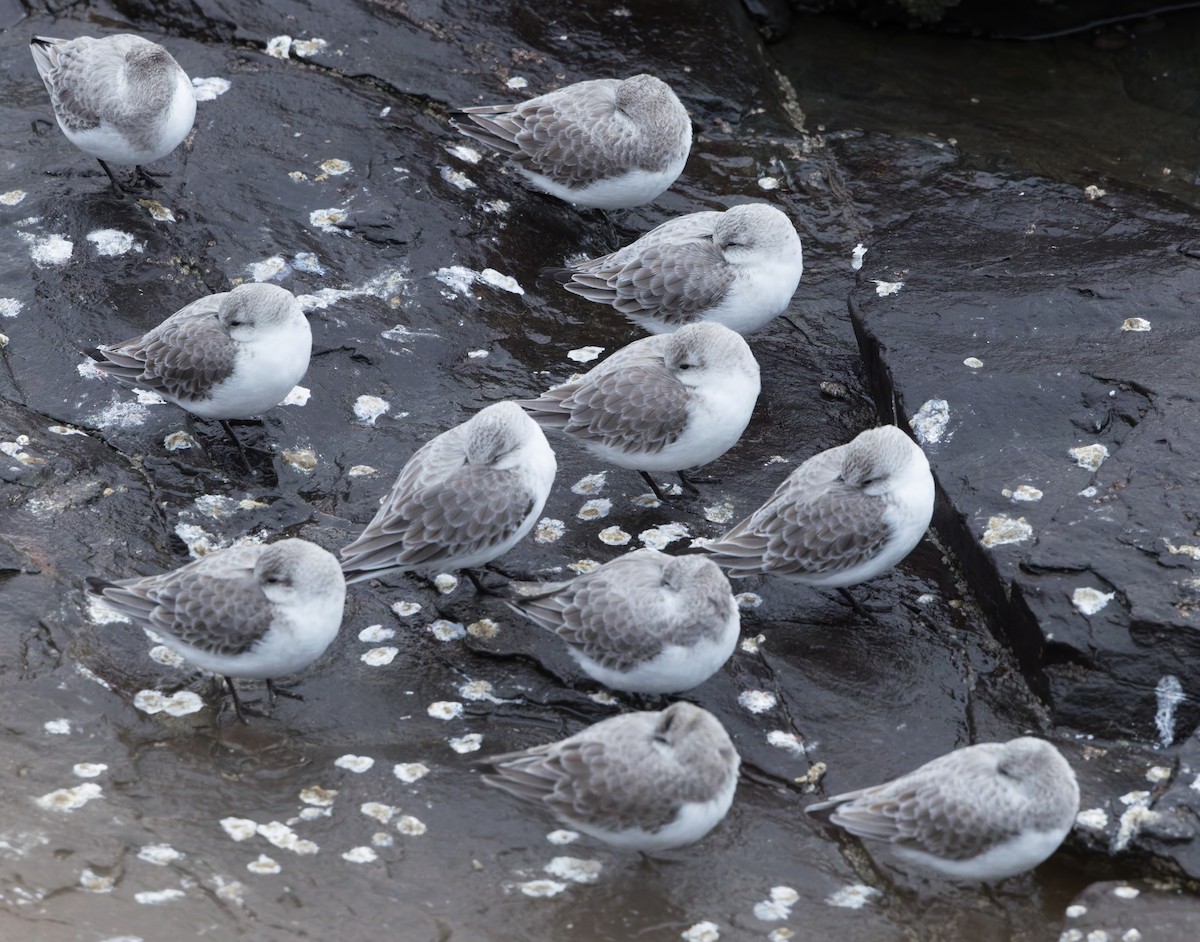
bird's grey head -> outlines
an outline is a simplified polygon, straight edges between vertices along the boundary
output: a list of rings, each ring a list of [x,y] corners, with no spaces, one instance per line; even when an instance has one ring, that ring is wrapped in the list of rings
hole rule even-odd
[[[712,382],[720,377],[736,374],[758,377],[759,371],[758,365],[745,340],[736,332],[718,323],[704,321],[682,327],[669,337],[665,348],[664,363],[682,384],[694,386]]]
[[[652,118],[667,109],[674,108],[678,103],[678,99],[670,86],[653,75],[642,73],[623,80],[616,89],[616,104],[621,111],[633,118]]]
[[[478,413],[467,422],[465,448],[467,460],[470,464],[501,469],[511,468],[520,462],[522,449],[533,434],[542,435],[536,423],[514,402],[506,401],[491,405]]]
[[[712,624],[715,630],[723,626],[737,609],[728,579],[719,567],[708,557],[691,554],[671,558],[663,568],[662,583],[677,596],[681,608],[698,621]]]
[[[266,598],[277,604],[294,604],[313,599],[327,599],[340,593],[344,599],[345,583],[340,565],[332,554],[308,541],[294,538],[282,540],[267,546],[257,560],[254,571],[256,581]]]
[[[864,431],[845,446],[841,477],[844,482],[873,496],[889,492],[916,461],[923,461],[924,457],[919,447],[899,428],[890,425]]]
[[[627,116],[640,131],[641,146],[637,148],[637,164],[646,170],[660,170],[663,165],[685,158],[690,149],[692,136],[690,119],[685,108],[669,85],[652,75],[640,74],[626,79],[617,87],[615,104],[618,111]]]
[[[125,54],[125,74],[133,94],[147,95],[151,86],[165,86],[174,81],[174,73],[178,66],[175,60],[163,46],[140,37],[130,35],[128,48]]]
[[[1055,823],[1065,820],[1072,820],[1078,809],[1079,793],[1073,769],[1063,756],[1052,744],[1034,737],[1021,737],[1005,743],[996,760],[996,771],[1007,784],[1026,797],[1046,818],[1045,829],[1050,829]]]
[[[734,206],[722,214],[713,228],[713,241],[728,262],[735,264],[759,263],[788,257],[800,251],[800,242],[794,226],[785,213],[764,202]]]
[[[297,317],[303,320],[303,315],[298,302],[290,291],[278,286],[262,283],[250,283],[237,286],[228,293],[219,306],[217,316],[227,333],[235,340],[244,342],[287,325]]]
[[[675,760],[690,773],[708,769],[712,773],[704,784],[706,790],[717,791],[728,776],[730,768],[735,776],[739,760],[737,752],[724,727],[710,712],[685,701],[679,701],[662,711],[654,728],[653,739],[656,746],[674,754]]]

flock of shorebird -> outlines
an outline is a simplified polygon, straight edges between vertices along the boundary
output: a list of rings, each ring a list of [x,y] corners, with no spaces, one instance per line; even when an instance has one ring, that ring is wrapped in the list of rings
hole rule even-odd
[[[758,365],[744,337],[786,310],[804,270],[800,240],[788,216],[772,205],[753,203],[674,218],[612,254],[565,268],[557,277],[568,291],[613,308],[654,334],[616,351],[587,374],[529,400],[496,403],[425,444],[411,457],[365,530],[336,557],[304,539],[232,546],[156,576],[118,580],[89,578],[89,590],[136,624],[153,631],[190,663],[225,677],[239,719],[245,715],[232,678],[264,679],[274,700],[274,678],[304,669],[323,653],[339,631],[347,584],[395,572],[467,571],[486,565],[514,547],[535,526],[554,481],[557,463],[542,428],[558,430],[608,463],[640,472],[661,501],[672,497],[654,476],[672,472],[693,492],[685,470],[713,461],[738,442],[761,390]],[[929,526],[934,500],[933,478],[922,450],[899,428],[884,425],[804,461],[762,506],[719,538],[678,557],[640,548],[566,582],[513,584],[498,590],[510,606],[564,641],[582,672],[611,689],[658,695],[689,690],[718,671],[735,649],[741,622],[727,576],[769,575],[842,590],[894,566],[914,548]],[[664,710],[618,714],[562,741],[488,759],[488,782],[547,809],[568,825],[619,847],[654,851],[698,841],[726,815],[740,770],[738,752],[717,717],[693,704],[678,701]],[[887,845],[898,859],[962,880],[996,880],[1035,867],[1061,843],[1074,821],[1080,795],[1070,766],[1052,745],[1037,738],[957,749],[895,780],[808,806],[856,835]],[[504,154],[531,186],[575,205],[610,210],[645,204],[673,185],[689,155],[692,131],[687,111],[667,84],[645,73],[627,79],[586,81],[516,104],[464,108],[451,118],[458,130]],[[308,370],[310,329],[295,296],[279,286],[255,283],[194,301],[142,336],[89,352],[99,369],[126,384],[157,393],[191,413],[222,422],[255,416],[277,405]],[[196,106],[188,76],[162,46],[130,34],[97,39],[33,39],[32,52],[63,133],[79,148],[98,159],[116,189],[157,184],[141,166],[168,155],[191,130]],[[135,179],[121,182],[108,164],[135,165]]]

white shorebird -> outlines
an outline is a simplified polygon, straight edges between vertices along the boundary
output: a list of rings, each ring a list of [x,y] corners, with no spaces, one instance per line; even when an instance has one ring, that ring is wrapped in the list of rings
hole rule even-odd
[[[749,421],[760,390],[759,367],[743,337],[721,324],[703,322],[683,327],[674,333],[643,338],[623,347],[579,379],[551,389],[537,399],[518,402],[542,427],[564,431],[606,462],[640,472],[660,500],[665,496],[648,472],[678,472],[682,485],[695,492],[683,471],[714,461],[737,442]]]
[[[196,107],[192,84],[184,71],[164,47],[135,35],[121,34],[97,39],[85,37],[69,40],[35,36],[30,45],[37,70],[49,92],[59,127],[74,145],[97,159],[119,193],[125,188],[116,178],[108,164],[135,165],[136,178],[145,185],[160,187],[143,169],[143,165],[161,159],[174,150],[192,130]]]
[[[307,372],[313,342],[309,324],[297,300],[288,290],[273,285],[253,283],[195,300],[142,336],[87,351],[100,370],[129,385],[156,393],[192,414],[219,421],[228,435],[241,447],[226,420],[253,417],[279,404]]]
[[[606,79],[580,82],[521,103],[463,108],[453,114],[454,126],[464,134],[508,156],[534,187],[571,204],[607,210],[634,207],[651,201],[672,185],[681,173],[690,150],[692,136],[690,120],[680,100],[666,83],[646,73],[622,80]]]
[[[909,773],[887,783],[843,794],[806,807],[808,813],[830,812],[829,821],[861,838],[887,843],[897,859],[960,881],[995,881],[1036,867],[1056,850],[1072,828],[1079,806],[1079,790],[1072,768],[1053,745],[1037,738],[1023,737],[1003,743],[986,743],[962,748],[931,761]]]
[[[485,408],[470,419],[429,441],[408,460],[376,515],[357,539],[340,551],[348,584],[394,572],[433,572],[482,566],[507,552],[529,533],[542,511],[556,473],[556,459],[541,429],[513,402],[500,402]]]
[[[744,335],[755,332],[787,308],[803,273],[803,256],[800,239],[791,221],[782,211],[765,203],[739,205],[722,212],[698,212],[669,220],[627,246],[611,254],[570,266],[553,274],[567,290],[592,301],[607,304],[653,334],[671,332],[684,325],[704,320],[720,323]]]
[[[735,794],[740,758],[721,723],[709,712],[686,702],[677,702],[661,712],[634,712],[608,718],[563,741],[481,760],[496,770],[483,780],[517,797],[544,806],[564,824],[621,849],[655,852],[683,846],[702,839],[726,814]]]
[[[612,689],[643,694],[668,694],[691,689],[711,677],[730,657],[739,638],[740,616],[726,576],[710,560],[695,556],[674,557],[646,547],[608,562],[596,570],[565,582],[541,584],[513,584],[517,594],[506,604],[564,640],[574,660],[588,676]]]
[[[919,446],[896,426],[884,426],[863,432],[847,444],[823,451],[802,463],[760,508],[702,549],[733,578],[767,573],[808,585],[842,589],[870,579],[897,564],[914,549],[929,527],[934,503],[934,484],[928,461]]]
[[[224,677],[240,720],[245,718],[233,678],[265,679],[272,702],[279,691],[273,679],[303,670],[321,656],[336,637],[343,617],[345,583],[336,559],[329,552],[303,539],[286,539],[275,543],[233,546],[202,557],[182,567],[159,575],[115,581],[88,577],[89,591],[140,627],[156,633],[164,643],[191,664]]]

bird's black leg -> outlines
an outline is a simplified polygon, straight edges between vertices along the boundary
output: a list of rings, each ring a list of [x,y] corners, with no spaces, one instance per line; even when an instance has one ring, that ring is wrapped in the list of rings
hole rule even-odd
[[[682,469],[677,473],[682,489],[689,493],[694,498],[700,498],[700,491],[693,482]]]
[[[253,469],[250,462],[243,445],[234,432],[226,419],[217,420],[227,436],[233,443],[236,447],[244,467],[248,473],[253,473]]]
[[[478,593],[491,596],[499,596],[503,594],[499,589],[493,588],[486,585],[482,580],[479,573],[469,568],[465,568],[460,571],[468,578]]]
[[[651,489],[654,495],[659,501],[664,502],[672,499],[673,495],[667,495],[661,490],[659,486],[650,475],[649,473],[640,470],[639,473]]]
[[[233,679],[227,675],[224,678],[231,696],[237,718],[242,724],[249,724],[235,685]]]
[[[870,614],[864,609],[846,587],[840,587],[836,590],[857,615],[870,618]]]
[[[161,189],[162,185],[147,171],[140,165],[135,165],[134,178],[144,186],[151,189]]]
[[[117,178],[106,162],[97,158],[98,162],[109,178],[111,182],[114,192],[123,197],[126,195],[126,189]]]

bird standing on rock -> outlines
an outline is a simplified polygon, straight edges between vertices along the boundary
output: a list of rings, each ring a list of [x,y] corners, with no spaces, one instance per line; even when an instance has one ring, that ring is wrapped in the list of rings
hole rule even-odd
[[[555,457],[541,429],[513,402],[502,402],[486,407],[470,419],[429,441],[408,460],[377,513],[358,538],[341,550],[342,566],[349,584],[394,572],[433,572],[482,566],[509,551],[533,529],[549,494],[557,469]]]
[[[610,717],[562,741],[482,760],[496,769],[483,780],[523,800],[541,804],[567,826],[621,849],[654,852],[683,846],[699,840],[721,821],[731,805],[737,782],[740,758],[722,724],[710,713],[688,702],[677,702],[660,712],[633,712]]]
[[[345,583],[336,559],[329,552],[303,539],[285,539],[272,544],[244,544],[213,552],[175,570],[153,576],[115,581],[88,577],[89,591],[141,628],[155,632],[167,646],[194,665],[224,677],[238,717],[245,721],[245,713],[232,678],[265,679],[271,700],[280,692],[273,679],[303,670],[323,654],[338,633],[343,615]]]
[[[691,689],[711,677],[731,657],[739,637],[740,615],[727,578],[711,560],[695,556],[670,556],[648,547],[627,554],[566,582],[541,584],[514,583],[515,594],[507,603],[511,608],[563,639],[576,663],[590,677],[611,689],[657,696]]]
[[[147,333],[115,345],[106,345],[87,351],[99,370],[131,386],[156,393],[190,413],[219,422],[241,452],[242,448],[227,420],[249,418],[278,405],[307,373],[313,338],[308,322],[293,293],[275,285],[251,283],[193,301]]]
[[[31,40],[31,50],[38,71],[50,95],[57,122],[71,143],[97,159],[119,194],[126,189],[109,168],[109,163],[135,165],[135,180],[146,186],[160,187],[142,167],[169,155],[191,131],[197,107],[192,85],[183,69],[163,46],[132,34],[119,34],[98,39],[87,37],[68,40],[37,36]]]
[[[807,807],[808,814],[828,813],[830,822],[863,839],[886,843],[897,859],[957,880],[986,881],[1002,879],[1036,867],[1057,849],[1073,826],[1079,806],[1079,791],[1073,769],[1053,745],[1035,737],[1022,737],[1003,743],[981,743],[948,753],[891,782],[842,794]]]
[[[783,212],[767,204],[755,203],[736,206],[723,212],[699,212],[671,219],[616,252],[553,273],[567,291],[612,307],[651,333],[665,333],[702,320],[720,323],[745,336],[761,328],[787,308],[804,270],[801,242],[793,224]]]
[[[687,111],[667,83],[646,73],[622,80],[603,79],[580,82],[521,103],[463,108],[453,114],[454,125],[460,132],[508,156],[533,187],[576,206],[609,210],[635,207],[654,200],[674,183],[685,165],[693,137]]]
[[[697,492],[683,471],[713,461],[736,444],[750,420],[760,389],[759,367],[743,337],[717,323],[703,322],[683,327],[675,333],[647,337],[623,347],[579,379],[549,390],[536,399],[517,402],[544,428],[561,430],[607,462],[639,472],[660,501],[666,496],[648,472],[677,472],[684,487]]]
[[[757,510],[715,540],[699,548],[734,578],[767,573],[807,585],[842,589],[871,579],[898,563],[914,549],[929,527],[934,503],[934,484],[928,461],[919,446],[898,427],[884,426],[862,432],[852,441],[817,454],[800,465]]]

